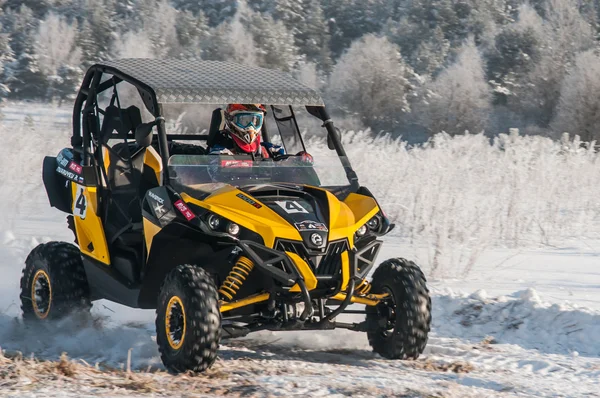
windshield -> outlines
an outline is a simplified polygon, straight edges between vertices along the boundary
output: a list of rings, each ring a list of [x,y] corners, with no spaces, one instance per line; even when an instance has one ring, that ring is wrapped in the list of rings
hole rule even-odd
[[[172,155],[169,161],[169,176],[173,185],[204,191],[211,191],[219,187],[222,183],[240,187],[250,185],[273,183],[288,183],[321,187],[341,187],[350,185],[340,159],[337,155],[321,156],[312,162],[306,160],[299,156],[290,156],[285,159],[277,161],[270,159],[253,160],[248,156],[186,155]]]

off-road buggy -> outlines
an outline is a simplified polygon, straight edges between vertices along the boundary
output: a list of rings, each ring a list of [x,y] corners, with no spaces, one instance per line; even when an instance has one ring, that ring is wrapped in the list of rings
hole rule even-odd
[[[43,180],[51,206],[65,212],[77,246],[56,241],[37,246],[28,257],[21,281],[23,319],[34,322],[63,317],[76,310],[89,310],[93,300],[106,299],[135,308],[156,309],[157,341],[165,367],[172,371],[204,371],[215,361],[220,340],[262,330],[319,330],[341,328],[367,333],[371,345],[376,353],[391,359],[415,359],[424,349],[430,327],[430,300],[423,273],[414,263],[398,257],[384,262],[370,275],[382,243],[379,238],[394,228],[369,190],[360,185],[342,146],[340,136],[317,93],[283,72],[222,62],[126,59],[93,65],[87,72],[74,104],[72,145],[53,157],[44,158]],[[208,133],[168,134],[167,109],[175,104],[190,111],[193,107],[229,103],[267,104],[267,122],[261,131],[264,142],[279,140],[289,155],[267,160],[244,156],[206,155],[206,149],[218,141],[225,117],[220,107],[207,116]],[[327,133],[328,147],[314,153],[314,161],[293,154],[306,151],[296,115],[298,109],[317,119]],[[343,313],[367,315],[363,322],[351,323],[336,320]],[[141,105],[123,106],[125,97]]]

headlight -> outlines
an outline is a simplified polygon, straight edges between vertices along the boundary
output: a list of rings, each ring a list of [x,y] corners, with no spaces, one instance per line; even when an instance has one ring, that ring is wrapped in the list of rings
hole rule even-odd
[[[221,221],[219,217],[213,214],[211,214],[208,218],[207,222],[208,222],[209,227],[213,230],[217,230],[219,227],[221,223]]]
[[[229,223],[227,227],[227,231],[230,235],[237,236],[240,232],[240,227],[238,224],[234,223]]]
[[[365,235],[367,231],[367,226],[366,224],[362,226],[356,231],[356,235],[359,237],[361,237]]]
[[[370,219],[367,223],[368,228],[374,231],[378,229],[379,229],[380,223],[379,217],[375,216],[374,217]]]

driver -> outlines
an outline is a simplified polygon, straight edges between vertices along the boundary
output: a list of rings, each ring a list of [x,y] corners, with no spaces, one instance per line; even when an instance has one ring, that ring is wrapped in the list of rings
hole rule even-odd
[[[217,139],[217,144],[213,145],[209,150],[209,154],[218,154],[229,155],[248,154],[265,158],[274,158],[285,155],[285,151],[283,147],[266,142],[261,142],[261,130],[263,125],[266,112],[266,108],[261,104],[229,104],[224,111],[225,119],[224,129],[220,131],[220,135]]]

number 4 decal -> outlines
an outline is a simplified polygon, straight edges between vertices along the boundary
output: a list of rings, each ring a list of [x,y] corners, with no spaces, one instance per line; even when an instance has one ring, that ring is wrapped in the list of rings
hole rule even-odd
[[[275,203],[278,205],[289,214],[301,213],[308,214],[309,212],[296,201],[276,201]]]
[[[78,186],[75,203],[74,202],[73,214],[81,218],[81,219],[85,219],[87,210],[87,199],[84,192],[84,187]]]

